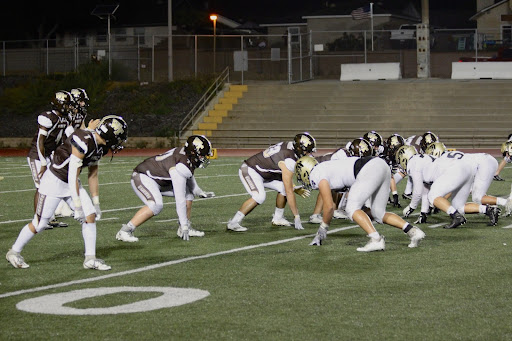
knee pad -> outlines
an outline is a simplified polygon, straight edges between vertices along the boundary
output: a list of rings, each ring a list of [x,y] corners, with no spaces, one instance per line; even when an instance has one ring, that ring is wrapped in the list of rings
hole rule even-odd
[[[37,233],[40,233],[45,230],[46,227],[48,226],[49,220],[48,218],[41,218],[39,221],[36,215],[33,219],[32,222],[33,226],[34,226]]]
[[[260,192],[251,192],[251,195],[253,199],[254,200],[260,205],[265,201],[266,197],[266,192],[264,191]]]
[[[155,217],[157,215],[162,211],[163,207],[163,203],[160,203],[158,204],[153,201],[148,201],[148,206],[153,213]]]

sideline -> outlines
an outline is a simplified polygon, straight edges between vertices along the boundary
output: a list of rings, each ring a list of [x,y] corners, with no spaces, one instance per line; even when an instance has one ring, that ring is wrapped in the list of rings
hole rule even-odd
[[[258,248],[277,245],[314,237],[316,233],[282,240],[247,246],[203,255],[190,257],[147,266],[136,269],[124,271],[107,275],[101,275],[93,278],[89,278],[50,285],[0,294],[0,298],[5,298],[30,293],[38,292],[51,289],[67,287],[72,285],[79,284],[89,283],[117,277],[139,273],[173,265],[197,260],[210,258],[235,253],[250,250]],[[328,231],[327,234],[330,234],[345,230],[351,229],[359,226],[358,224],[345,227],[339,228]],[[13,270],[16,271],[24,271],[22,270]]]

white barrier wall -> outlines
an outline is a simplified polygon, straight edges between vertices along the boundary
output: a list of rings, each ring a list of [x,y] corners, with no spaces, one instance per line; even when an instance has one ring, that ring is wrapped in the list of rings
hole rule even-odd
[[[366,80],[395,80],[401,78],[400,63],[368,63],[364,64],[358,63],[360,64],[341,64],[341,74],[340,79],[341,81]]]
[[[512,62],[452,62],[452,79],[512,79]]]

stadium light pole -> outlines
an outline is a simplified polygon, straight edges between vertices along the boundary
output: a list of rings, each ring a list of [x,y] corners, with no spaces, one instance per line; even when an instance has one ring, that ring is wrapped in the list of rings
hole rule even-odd
[[[218,18],[216,14],[212,14],[211,16],[210,14],[210,20],[214,21],[213,22],[213,64],[213,72],[215,75],[216,71],[216,24],[217,18]]]
[[[112,60],[111,55],[111,17],[115,18],[114,14],[117,10],[119,8],[119,4],[115,4],[111,5],[97,5],[90,14],[96,16],[100,19],[104,19],[107,18],[107,28],[108,50],[108,67],[109,79],[111,79],[112,68],[111,67]]]
[[[171,82],[173,81],[173,56],[172,23],[172,0],[168,0],[168,81]]]

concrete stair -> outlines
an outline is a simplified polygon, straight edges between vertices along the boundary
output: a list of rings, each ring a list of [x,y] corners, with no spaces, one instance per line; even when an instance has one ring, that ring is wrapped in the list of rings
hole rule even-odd
[[[197,123],[197,129],[193,130],[192,134],[204,135],[208,137],[212,137],[212,131],[216,130],[219,124],[223,123],[224,118],[228,117],[228,112],[232,110],[233,106],[237,104],[239,100],[247,90],[247,85],[236,85],[230,84],[227,91],[225,91],[222,95],[218,97],[218,102],[214,104],[213,109],[208,111],[202,118],[202,121]]]
[[[376,130],[385,138],[396,132],[405,137],[430,131],[434,131],[449,148],[498,148],[512,131],[509,125],[512,114],[512,81],[490,80],[459,81],[453,80],[407,80],[392,81],[343,82],[335,81],[314,81],[290,85],[264,82],[249,84],[242,97],[235,93],[225,95],[199,126],[199,130],[206,134],[215,148],[264,148],[273,143],[291,139],[297,132],[308,131],[315,137],[319,148],[337,148],[371,130]],[[236,97],[236,101],[230,101],[231,96]]]

